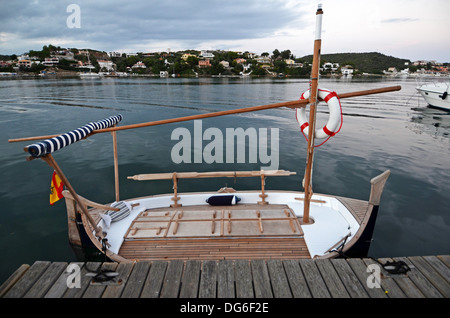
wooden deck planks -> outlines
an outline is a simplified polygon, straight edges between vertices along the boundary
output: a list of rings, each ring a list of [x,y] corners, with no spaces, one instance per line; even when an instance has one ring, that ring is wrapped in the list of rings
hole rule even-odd
[[[373,273],[366,266],[373,265],[380,266],[390,259],[319,259],[315,260],[299,259],[262,259],[250,260],[246,259],[228,260],[181,260],[126,263],[81,263],[47,262],[37,261],[31,266],[23,265],[6,281],[0,287],[0,296],[6,298],[198,298],[343,298],[449,298],[450,278],[449,256],[422,256],[394,258],[410,264],[411,270],[405,274],[389,274],[381,266],[380,287],[371,288],[368,283]],[[95,272],[99,268],[118,271],[120,281],[112,284],[93,284],[87,273]],[[81,274],[79,287],[71,288],[67,287],[67,280],[73,272],[68,265],[77,265]]]
[[[159,260],[192,259],[209,260],[230,259],[243,259],[247,258],[256,259],[282,259],[311,258],[304,239],[299,237],[289,237],[285,238],[245,238],[223,239],[218,238],[214,239],[196,239],[130,240],[124,242],[118,254],[127,259],[145,261]]]

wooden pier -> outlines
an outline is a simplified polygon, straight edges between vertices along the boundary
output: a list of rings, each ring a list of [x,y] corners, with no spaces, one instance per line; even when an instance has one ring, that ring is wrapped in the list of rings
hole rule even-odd
[[[448,298],[450,294],[450,254],[439,256],[423,256],[376,260],[369,258],[360,259],[286,260],[213,260],[161,261],[126,263],[74,263],[37,261],[32,265],[21,265],[0,288],[0,297],[5,298]],[[119,274],[112,281],[104,283],[93,282],[92,277],[85,274],[94,272],[100,268],[114,271]],[[408,264],[409,270],[404,274],[389,274],[381,265],[393,260],[401,260]],[[380,269],[377,281],[377,272],[374,268]]]

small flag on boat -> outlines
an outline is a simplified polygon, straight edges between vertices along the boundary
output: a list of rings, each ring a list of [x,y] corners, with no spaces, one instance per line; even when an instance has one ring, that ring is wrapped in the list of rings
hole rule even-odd
[[[52,176],[50,198],[50,204],[52,205],[60,199],[63,198],[62,192],[64,188],[64,185],[62,181],[56,172],[57,171],[54,171]]]

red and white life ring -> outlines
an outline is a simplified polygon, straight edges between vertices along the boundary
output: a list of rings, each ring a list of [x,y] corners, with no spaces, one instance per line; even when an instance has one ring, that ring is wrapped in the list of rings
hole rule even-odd
[[[318,94],[319,98],[323,100],[327,103],[329,110],[329,118],[327,123],[324,127],[315,130],[315,139],[323,139],[328,138],[335,135],[340,129],[340,125],[342,122],[342,117],[341,106],[340,101],[338,95],[334,92],[327,89],[322,89],[318,88]],[[309,126],[308,120],[306,114],[306,106],[301,108],[297,108],[296,114],[297,120],[300,126],[302,132],[307,138],[308,134],[308,129],[304,130]],[[301,95],[300,99],[309,99],[310,95],[310,91],[309,89]]]

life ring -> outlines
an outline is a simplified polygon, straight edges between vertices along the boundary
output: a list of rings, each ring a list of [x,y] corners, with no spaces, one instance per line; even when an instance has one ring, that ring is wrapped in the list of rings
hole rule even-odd
[[[327,103],[329,110],[329,118],[327,123],[324,127],[315,130],[315,139],[321,139],[329,138],[339,132],[342,121],[342,117],[341,106],[339,98],[336,92],[331,91],[327,89],[318,89],[318,97],[325,101]],[[296,114],[297,120],[300,126],[302,132],[307,138],[308,134],[308,129],[304,130],[309,126],[309,123],[306,114],[306,106],[301,108],[297,108]],[[309,99],[310,95],[310,91],[309,89],[301,95],[300,99]]]

